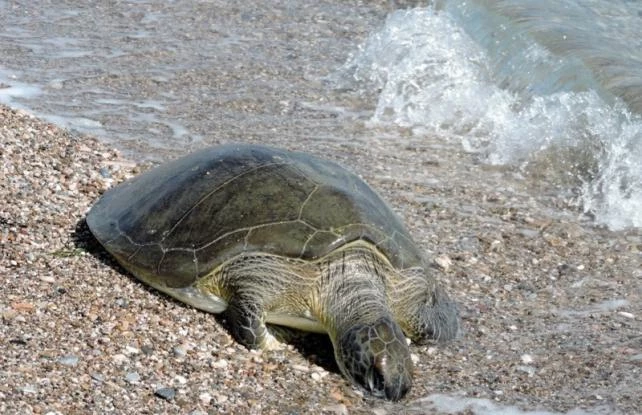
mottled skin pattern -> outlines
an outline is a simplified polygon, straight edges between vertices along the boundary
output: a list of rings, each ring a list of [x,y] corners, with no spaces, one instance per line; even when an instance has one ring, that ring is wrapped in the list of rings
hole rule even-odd
[[[207,149],[151,170],[107,192],[89,212],[87,222],[94,235],[121,264],[138,278],[161,291],[202,310],[215,313],[226,313],[234,337],[248,348],[267,349],[278,347],[279,343],[270,332],[268,323],[330,334],[337,362],[343,374],[355,384],[376,396],[398,401],[411,388],[413,368],[405,336],[418,343],[430,339],[447,340],[457,336],[458,324],[456,306],[428,273],[423,257],[402,224],[381,198],[356,176],[337,165],[305,154],[249,145],[234,145]]]

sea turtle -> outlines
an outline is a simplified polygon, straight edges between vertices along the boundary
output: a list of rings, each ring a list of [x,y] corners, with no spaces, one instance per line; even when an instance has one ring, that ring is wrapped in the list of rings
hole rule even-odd
[[[271,324],[328,334],[333,344],[336,361],[342,373],[355,384],[376,396],[394,400],[400,399],[411,387],[413,366],[405,335],[418,342],[430,339],[446,340],[454,337],[458,329],[457,308],[431,275],[424,257],[401,222],[383,200],[360,178],[336,164],[307,154],[254,145],[226,145],[201,150],[148,171],[106,192],[87,214],[88,226],[99,242],[129,271],[140,280],[181,301],[207,312],[225,313],[233,336],[250,349],[271,349],[279,344],[271,332]]]

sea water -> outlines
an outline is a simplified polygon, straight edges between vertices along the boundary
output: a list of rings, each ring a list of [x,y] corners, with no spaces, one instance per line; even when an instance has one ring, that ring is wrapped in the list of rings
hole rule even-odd
[[[135,141],[146,155],[162,149],[195,147],[214,132],[279,131],[279,125],[292,122],[287,109],[293,104],[272,91],[292,89],[292,79],[314,82],[326,82],[329,89],[358,91],[373,101],[374,110],[368,115],[369,125],[396,125],[409,128],[414,134],[437,134],[445,140],[455,140],[485,163],[514,165],[533,177],[543,177],[560,188],[561,195],[575,201],[582,211],[612,229],[642,226],[642,2],[617,0],[443,0],[421,3],[415,8],[391,11],[386,19],[369,16],[371,28],[365,40],[332,43],[333,33],[315,34],[300,16],[314,6],[315,28],[323,28],[324,9],[346,7],[341,2],[312,4],[286,0],[256,4],[256,11],[243,11],[235,21],[215,2],[167,2],[144,0],[114,3],[88,2],[0,1],[0,102],[28,109],[62,126],[87,132],[125,148]],[[250,82],[233,78],[234,70],[243,71],[250,65],[267,68],[274,66],[273,59],[298,61],[307,73],[280,83],[278,75],[260,74]],[[226,98],[245,94],[248,101],[276,102],[283,107],[283,117],[255,112],[251,120],[223,105]],[[209,86],[205,73],[221,67],[230,73],[230,84]],[[369,18],[353,12],[355,23]],[[313,47],[305,45],[322,38],[323,42]]]
[[[585,212],[612,229],[642,226],[642,2],[567,0],[507,1],[446,0],[435,2],[429,7],[395,11],[380,28],[372,33],[335,77],[342,87],[379,91],[375,110],[370,122],[374,124],[394,124],[410,128],[417,134],[434,133],[460,140],[465,149],[478,154],[487,163],[517,165],[525,171],[538,172],[565,189]]]

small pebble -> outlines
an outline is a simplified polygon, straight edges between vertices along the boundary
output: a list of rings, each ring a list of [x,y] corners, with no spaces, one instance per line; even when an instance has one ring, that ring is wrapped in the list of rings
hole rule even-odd
[[[121,364],[125,363],[129,360],[128,357],[123,354],[117,354],[111,357],[115,364]]]
[[[338,405],[333,405],[327,406],[321,409],[325,412],[328,412],[341,415],[348,415],[349,413],[346,405],[344,404],[336,404]]]
[[[11,304],[11,307],[15,310],[19,312],[27,312],[25,313],[31,312],[35,310],[35,306],[33,304],[26,302],[16,302]]]
[[[523,354],[521,357],[521,361],[525,364],[529,364],[533,362],[534,360],[532,356],[528,354]]]
[[[436,265],[440,268],[445,271],[448,271],[452,264],[452,261],[447,255],[443,254],[439,256],[434,260],[434,261]]]
[[[37,388],[33,385],[25,385],[25,386],[21,388],[21,391],[26,394],[36,394],[37,392]]]
[[[187,354],[187,352],[185,348],[181,346],[178,346],[173,348],[173,352],[175,357],[181,358],[186,356]]]
[[[50,81],[49,81],[48,85],[50,88],[59,90],[63,88],[64,86],[64,81],[59,79],[55,79]]]
[[[103,375],[99,373],[93,373],[90,375],[92,379],[99,382],[103,382],[105,378],[104,375]]]
[[[138,348],[130,346],[126,346],[125,349],[125,354],[128,355],[135,355],[140,353],[141,352]]]
[[[221,359],[211,363],[212,367],[220,369],[226,368],[228,365],[228,361],[225,359]]]
[[[228,397],[227,395],[217,394],[215,397],[216,402],[217,404],[221,404],[227,402],[229,398]]]
[[[148,345],[143,345],[141,348],[142,353],[146,355],[152,355],[154,350],[152,346]]]
[[[199,400],[205,405],[209,405],[212,399],[212,395],[206,392],[199,395]]]
[[[176,390],[174,388],[168,387],[163,387],[154,391],[154,394],[159,397],[166,400],[173,400],[176,394]]]
[[[305,373],[309,372],[309,367],[301,365],[295,364],[291,366],[293,370],[299,371]]]
[[[125,379],[128,383],[133,384],[134,384],[140,381],[140,375],[136,372],[128,372],[125,377]]]
[[[527,373],[529,377],[533,377],[536,371],[536,369],[535,368],[531,366],[519,365],[518,367],[517,365],[517,370]]]
[[[58,360],[59,363],[66,366],[75,366],[78,364],[79,360],[78,356],[72,355],[68,355],[60,358]]]
[[[503,245],[502,241],[498,240],[493,240],[490,245],[490,251],[493,252],[499,252],[503,250]]]
[[[626,318],[633,319],[635,318],[635,315],[631,313],[622,311],[619,311],[618,314]]]

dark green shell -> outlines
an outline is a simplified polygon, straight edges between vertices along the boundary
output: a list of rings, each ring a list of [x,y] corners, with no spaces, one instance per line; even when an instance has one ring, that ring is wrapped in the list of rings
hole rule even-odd
[[[368,241],[377,246],[396,268],[423,266],[422,256],[399,219],[379,196],[361,179],[338,165],[306,154],[253,145],[227,145],[205,149],[150,170],[106,192],[88,213],[87,223],[98,241],[126,267],[135,274],[141,271],[169,287],[187,287],[229,259],[243,253],[261,252],[308,260],[318,259],[345,244],[360,239]]]

